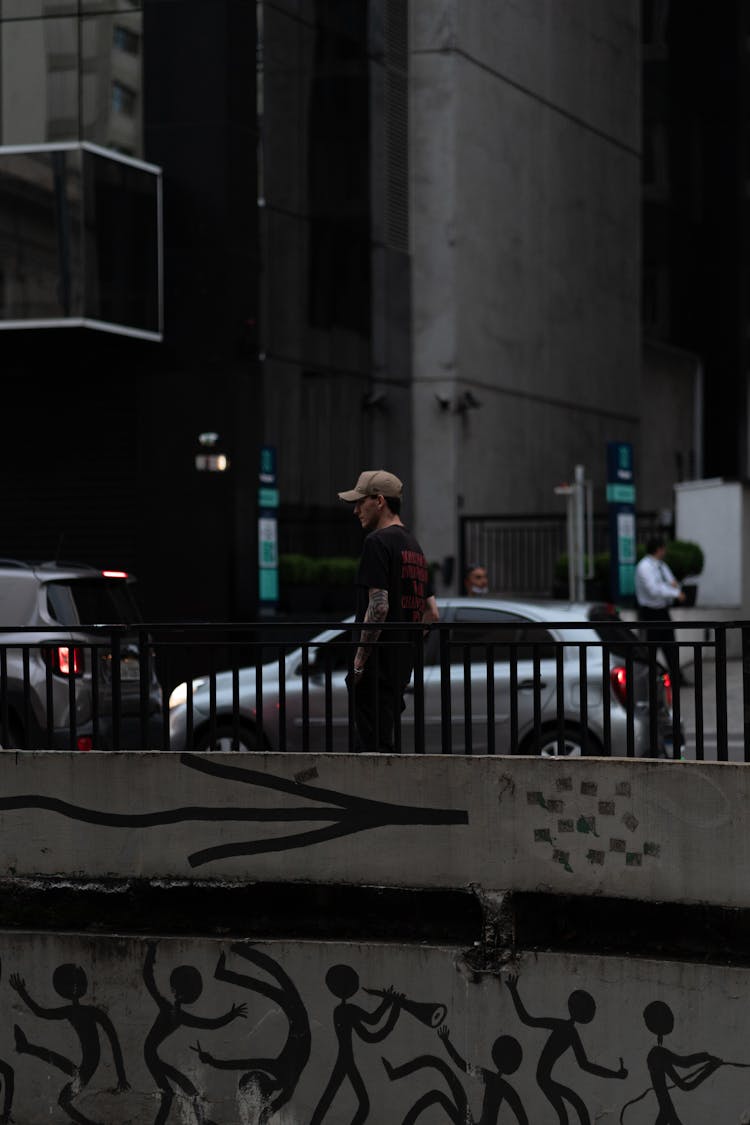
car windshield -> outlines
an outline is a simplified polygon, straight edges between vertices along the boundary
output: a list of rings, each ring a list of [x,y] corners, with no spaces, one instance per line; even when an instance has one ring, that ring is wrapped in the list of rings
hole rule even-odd
[[[48,609],[52,617],[62,625],[71,626],[91,624],[127,624],[140,623],[142,619],[129,585],[122,579],[76,579],[64,582],[53,582],[46,585]]]

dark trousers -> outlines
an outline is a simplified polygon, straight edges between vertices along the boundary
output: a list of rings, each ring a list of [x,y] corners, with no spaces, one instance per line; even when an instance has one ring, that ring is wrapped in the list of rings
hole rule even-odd
[[[403,683],[392,675],[376,674],[369,660],[360,681],[353,689],[354,718],[356,731],[355,748],[358,752],[379,752],[394,753],[396,716],[405,709],[404,690],[408,682]]]
[[[680,679],[679,649],[676,642],[674,629],[671,625],[671,616],[668,608],[657,609],[639,606],[639,616],[642,621],[660,623],[649,626],[645,629],[645,640],[658,643],[662,650],[669,670],[673,685],[679,685]]]

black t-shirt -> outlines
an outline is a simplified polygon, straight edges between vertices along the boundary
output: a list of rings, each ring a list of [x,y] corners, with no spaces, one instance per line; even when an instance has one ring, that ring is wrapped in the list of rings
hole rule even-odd
[[[433,594],[428,564],[418,540],[401,524],[393,524],[387,527],[371,532],[365,540],[356,580],[356,620],[363,621],[369,601],[369,589],[375,588],[388,590],[388,621],[420,622],[424,614],[426,599]],[[413,644],[405,643],[416,639],[416,631],[383,630],[380,637],[379,667],[382,672],[398,667],[402,681],[407,682],[413,666]]]

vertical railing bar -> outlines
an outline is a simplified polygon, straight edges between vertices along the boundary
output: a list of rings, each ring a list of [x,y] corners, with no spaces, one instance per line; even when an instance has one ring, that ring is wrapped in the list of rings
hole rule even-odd
[[[487,724],[487,753],[493,756],[496,752],[495,737],[495,687],[494,664],[494,645],[489,643],[486,647],[486,702]]]
[[[463,690],[464,712],[464,753],[470,756],[473,752],[472,727],[471,670],[471,644],[463,644]]]
[[[424,708],[425,704],[424,689],[424,658],[425,630],[420,630],[417,635],[417,639],[413,675],[414,703],[414,752],[418,754],[425,754],[425,719]]]
[[[112,750],[116,751],[120,750],[121,734],[121,644],[120,635],[118,629],[113,629],[110,636],[111,644],[111,686],[112,708]]]
[[[303,641],[302,650],[302,667],[301,671],[302,677],[302,752],[308,752],[310,748],[310,726],[309,681],[310,668],[309,655],[309,644]]]
[[[589,756],[590,750],[588,708],[588,647],[586,642],[579,642],[578,648],[579,680],[579,721],[581,730],[582,748],[582,756]]]
[[[728,732],[727,707],[726,625],[718,624],[715,631],[715,674],[716,696],[717,748],[717,761],[728,761]]]
[[[279,692],[278,721],[278,748],[280,752],[287,752],[287,713],[286,690],[286,664],[283,645],[279,645],[277,659]]]
[[[512,640],[509,646],[509,659],[510,719],[510,752],[516,755],[519,751],[519,726],[518,703],[518,644]]]
[[[440,676],[442,744],[442,754],[452,754],[451,672],[450,653],[450,634],[447,628],[439,628],[440,650]]]
[[[555,649],[556,709],[557,733],[558,756],[564,756],[565,752],[565,696],[564,673],[564,648],[561,642],[556,642]]]
[[[602,726],[604,755],[612,756],[611,721],[611,685],[610,652],[608,644],[603,642],[601,652],[601,685],[603,712]]]
[[[139,711],[141,746],[143,750],[152,749],[149,745],[150,675],[151,657],[149,647],[149,638],[147,632],[141,629],[138,633],[139,702]]]
[[[741,632],[742,656],[742,701],[744,762],[750,762],[750,628],[743,626]]]
[[[705,760],[704,728],[704,704],[703,687],[704,683],[703,646],[696,644],[694,648],[694,687],[695,709],[696,760]]]

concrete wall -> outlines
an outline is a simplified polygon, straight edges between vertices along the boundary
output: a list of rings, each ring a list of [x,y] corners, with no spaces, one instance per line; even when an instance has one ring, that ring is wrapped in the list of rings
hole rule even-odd
[[[560,1120],[551,1104],[567,1105],[571,1120],[654,1122],[660,1107],[673,1106],[672,1122],[708,1122],[721,1105],[721,1121],[741,1121],[750,1104],[748,996],[750,973],[739,968],[529,952],[492,972],[477,972],[459,948],[337,943],[240,942],[162,937],[153,940],[112,935],[1,933],[0,946],[4,975],[0,989],[6,1017],[0,1032],[0,1100],[13,1082],[12,1117],[25,1125],[72,1119],[143,1125],[151,1121],[297,1125],[403,1122],[412,1108],[422,1105],[421,1121],[533,1122],[542,1125]],[[69,1070],[82,1059],[86,1070],[76,1083]],[[692,1074],[692,1086],[677,1087]],[[576,1116],[583,1104],[590,1117]]]
[[[750,793],[750,774],[738,764],[612,759],[545,759],[504,757],[257,754],[248,765],[235,755],[13,753],[1,752],[0,836],[5,870],[16,878],[157,879],[205,879],[239,883],[278,881],[428,888],[469,888],[606,896],[655,902],[710,903],[733,908],[750,907],[750,888],[745,877],[750,851],[744,819]]]
[[[749,905],[746,767],[720,764],[424,756],[87,754],[2,752],[0,839],[3,855],[0,999],[0,1111],[27,1125],[55,1120],[214,1124],[343,1125],[408,1121],[558,1122],[566,1105],[569,1119],[606,1122],[707,1121],[721,1105],[721,1120],[741,1122],[749,1107],[750,968],[723,949],[717,928],[710,957],[670,956],[665,911],[693,903],[678,928],[694,941],[710,903],[738,909]],[[390,920],[390,938],[368,939],[366,921],[348,938],[340,915],[319,918],[319,937],[295,940],[260,932],[256,914],[226,927],[206,896],[241,897],[272,882],[285,886],[299,913],[307,886],[398,887],[411,894]],[[419,921],[428,888],[453,888],[490,904],[474,939],[420,940]],[[630,899],[617,955],[597,948],[596,906]],[[146,921],[125,908],[113,927],[104,907],[138,882],[149,887],[155,909]],[[179,933],[157,906],[177,886],[190,886],[195,909]],[[77,894],[80,924],[55,924],[48,903]],[[574,902],[588,952],[563,950],[552,935],[572,928]],[[505,901],[531,893],[526,922],[504,922]],[[646,955],[635,918],[650,903],[652,952]]]
[[[638,282],[639,206],[639,77],[637,4],[633,2],[496,4],[480,0],[416,0],[412,7],[411,66],[414,435],[419,535],[431,559],[455,553],[456,513],[529,513],[555,510],[554,488],[580,462],[603,490],[607,440],[638,440],[640,421],[640,362]],[[468,390],[481,405],[462,412],[454,409]]]

